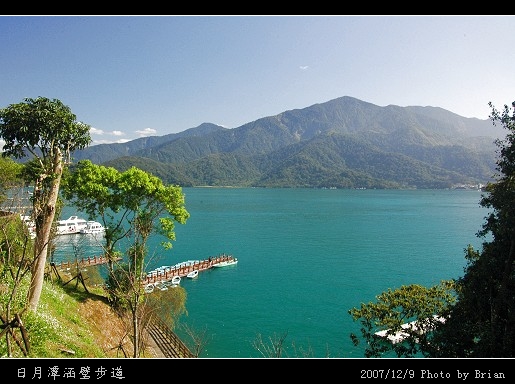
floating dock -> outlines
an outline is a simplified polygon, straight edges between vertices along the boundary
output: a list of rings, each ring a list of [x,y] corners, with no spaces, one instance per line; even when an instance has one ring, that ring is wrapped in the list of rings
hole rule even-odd
[[[197,270],[200,272],[213,268],[217,264],[234,260],[233,255],[221,254],[221,255],[210,257],[205,260],[197,260],[189,262],[178,263],[177,265],[156,270],[149,276],[148,274],[143,280],[143,284],[147,284],[171,280],[174,276],[178,276],[182,278],[187,276],[191,271]]]

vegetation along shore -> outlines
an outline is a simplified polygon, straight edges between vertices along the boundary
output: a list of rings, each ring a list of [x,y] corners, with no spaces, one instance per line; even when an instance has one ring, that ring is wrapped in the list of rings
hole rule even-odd
[[[185,225],[190,217],[182,188],[177,184],[167,184],[157,176],[134,166],[119,169],[94,163],[88,159],[72,162],[74,151],[84,150],[91,142],[89,125],[78,121],[70,109],[59,100],[37,97],[0,109],[0,137],[5,143],[1,157],[0,194],[4,209],[0,221],[0,357],[158,357],[158,352],[149,335],[156,321],[174,331],[180,317],[186,313],[186,290],[181,286],[148,294],[144,292],[145,268],[149,256],[148,241],[152,234],[163,236],[162,248],[170,249],[175,238],[175,225]],[[505,139],[496,141],[498,152],[496,173],[483,189],[480,205],[492,210],[477,236],[491,235],[492,241],[485,240],[481,251],[468,246],[465,254],[467,265],[463,277],[428,287],[413,284],[379,294],[376,300],[348,310],[348,314],[360,325],[360,333],[348,335],[356,346],[364,346],[364,357],[500,357],[515,357],[514,259],[515,239],[514,185],[515,167],[515,115],[506,104],[500,112],[492,104],[491,120],[509,132]],[[105,228],[103,249],[107,277],[101,277],[97,269],[72,268],[64,274],[51,263],[56,238],[55,223],[67,202],[92,219],[97,217]],[[187,330],[190,337],[188,354],[177,357],[199,357],[206,335]],[[8,198],[14,192],[29,185],[33,189],[28,212]],[[284,340],[280,338],[261,345],[267,357],[282,357]],[[35,224],[35,237],[31,235],[20,217],[29,215]],[[395,338],[401,331],[403,338]]]

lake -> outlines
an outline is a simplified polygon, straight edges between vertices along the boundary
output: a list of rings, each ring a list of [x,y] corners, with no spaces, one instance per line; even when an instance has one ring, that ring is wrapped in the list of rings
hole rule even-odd
[[[285,357],[363,357],[363,348],[353,346],[348,334],[359,331],[359,323],[354,323],[347,310],[375,299],[377,295],[388,289],[410,284],[433,285],[443,280],[462,276],[465,265],[464,251],[469,243],[479,250],[482,240],[475,235],[480,228],[488,211],[478,205],[482,192],[473,190],[359,190],[303,189],[213,188],[184,188],[187,210],[192,214],[186,224],[176,226],[177,238],[172,249],[165,251],[159,248],[159,238],[154,237],[150,243],[148,270],[164,265],[171,265],[187,260],[201,260],[224,253],[238,257],[238,265],[201,272],[196,280],[182,279],[181,284],[187,291],[187,315],[182,316],[180,323],[206,335],[208,341],[199,357],[212,358],[216,357],[237,358],[264,357],[254,346],[259,337],[270,346],[270,341],[284,337]],[[79,247],[74,242],[83,241],[84,235],[60,239],[61,247],[77,251]],[[68,206],[63,213],[63,217],[81,213]],[[188,337],[181,326],[176,331],[188,344]],[[95,253],[102,250],[92,243],[86,252]]]

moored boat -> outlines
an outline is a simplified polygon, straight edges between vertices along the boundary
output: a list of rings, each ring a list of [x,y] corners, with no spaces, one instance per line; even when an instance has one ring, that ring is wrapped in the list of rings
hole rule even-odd
[[[163,281],[158,282],[154,283],[154,287],[162,291],[164,291],[168,290],[168,285]]]
[[[217,268],[224,267],[237,264],[238,263],[238,259],[236,258],[228,260],[227,260],[214,264],[213,263],[213,267]]]
[[[187,278],[192,279],[197,278],[198,276],[199,271],[198,270],[194,270],[190,272],[186,275]]]
[[[167,287],[173,288],[177,287],[180,283],[181,281],[181,277],[179,276],[174,276],[174,277],[168,280],[163,281],[163,282],[161,283]]]
[[[91,234],[104,233],[105,231],[105,227],[100,223],[96,221],[87,221],[87,223],[86,227],[81,229],[79,233],[86,234]]]
[[[146,293],[151,293],[153,292],[155,287],[154,283],[150,283],[146,285],[145,284],[144,291]]]
[[[59,220],[56,227],[56,234],[58,235],[71,234],[75,234],[79,233],[82,229],[87,227],[87,221],[76,216],[71,216],[65,220]]]
[[[189,260],[182,262],[178,263],[173,266],[175,269],[184,268],[182,267],[192,266],[199,263],[201,261],[199,260]]]

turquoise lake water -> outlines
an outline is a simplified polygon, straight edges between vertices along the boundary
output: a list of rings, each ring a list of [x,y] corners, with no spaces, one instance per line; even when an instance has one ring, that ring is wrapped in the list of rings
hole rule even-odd
[[[176,225],[177,238],[172,250],[164,251],[158,248],[159,239],[155,238],[150,245],[149,270],[162,265],[172,265],[185,260],[203,259],[223,253],[231,254],[239,260],[238,265],[204,271],[194,280],[183,279],[181,284],[187,291],[187,314],[179,322],[206,336],[207,342],[200,356],[206,358],[238,358],[263,357],[254,345],[259,335],[270,346],[270,341],[286,335],[284,357],[342,357],[363,358],[363,349],[352,345],[349,334],[359,331],[359,323],[354,323],[347,310],[374,299],[381,292],[409,284],[434,285],[442,280],[462,276],[465,263],[464,250],[469,243],[479,250],[482,240],[475,235],[480,228],[488,211],[478,205],[482,192],[469,190],[380,190],[184,188],[187,210],[192,214],[186,225]],[[60,252],[81,249],[76,243],[85,240],[83,235],[60,238]],[[185,341],[188,337],[180,325],[176,331]],[[101,250],[92,243],[87,252],[94,253]],[[68,207],[63,215],[80,214]]]

